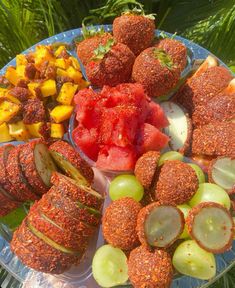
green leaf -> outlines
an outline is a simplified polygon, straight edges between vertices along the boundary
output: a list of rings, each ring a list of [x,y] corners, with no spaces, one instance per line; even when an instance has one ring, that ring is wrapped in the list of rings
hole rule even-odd
[[[161,65],[162,66],[168,68],[170,70],[171,70],[175,68],[172,58],[163,50],[162,49],[154,48],[154,52],[153,50],[154,56],[157,60],[158,59]]]
[[[235,39],[234,35],[235,27],[235,0],[217,0],[211,1],[199,0],[195,1],[189,0],[167,0],[165,1],[161,0],[160,9],[158,14],[160,23],[159,23],[158,28],[172,33],[176,32],[180,35],[189,39],[201,45],[209,50],[228,64],[235,59]]]
[[[0,223],[4,224],[10,228],[11,230],[15,230],[22,222],[23,220],[27,215],[30,205],[30,203],[24,203],[23,205],[10,212],[10,213],[4,216],[0,217]]]
[[[92,58],[93,62],[94,61],[102,60],[106,54],[110,51],[112,47],[115,43],[114,39],[108,39],[105,45],[102,45],[100,44],[97,49],[94,50],[94,56]]]

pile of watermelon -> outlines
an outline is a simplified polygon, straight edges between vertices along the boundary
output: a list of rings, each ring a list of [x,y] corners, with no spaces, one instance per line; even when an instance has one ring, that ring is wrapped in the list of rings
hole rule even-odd
[[[74,100],[77,105],[76,109],[77,113],[76,118],[78,125],[73,132],[73,138],[75,142],[86,155],[91,159],[96,162],[96,166],[102,169],[115,170],[119,171],[124,170],[133,170],[136,161],[140,155],[150,150],[161,150],[168,142],[168,137],[160,131],[169,124],[161,107],[149,99],[145,93],[143,87],[139,84],[126,83],[128,84],[121,84],[115,87],[104,86],[101,92],[96,92],[90,88],[87,88],[79,91]]]

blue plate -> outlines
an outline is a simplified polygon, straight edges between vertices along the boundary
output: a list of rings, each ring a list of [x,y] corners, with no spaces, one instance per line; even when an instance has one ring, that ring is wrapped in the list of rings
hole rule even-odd
[[[233,243],[233,248],[227,252],[216,256],[217,270],[216,276],[209,281],[204,281],[189,277],[180,275],[174,279],[171,288],[205,288],[215,282],[219,277],[230,269],[235,263],[235,240]],[[24,266],[10,250],[9,241],[11,234],[7,227],[0,225],[0,233],[2,237],[0,235],[0,264],[7,270],[17,279],[20,281],[24,281],[27,275],[31,270]],[[76,37],[81,36],[81,28],[78,29],[70,30],[51,37],[40,42],[23,52],[25,54],[34,50],[35,46],[41,44],[46,45],[59,42],[70,44],[73,48],[70,52],[75,56],[76,56],[75,46],[71,45]],[[190,57],[192,64],[197,62],[197,60],[205,59],[208,55],[212,55],[210,52],[198,45],[190,41],[179,36],[175,36],[175,39],[179,40],[186,45],[190,52]],[[79,280],[67,277],[63,278],[72,284],[77,283],[76,287],[81,287],[85,288],[92,287],[98,287],[94,281],[91,274],[89,274]],[[37,273],[41,283],[41,288],[52,287],[47,281],[46,278],[41,278],[41,273]],[[0,75],[5,73],[7,66],[15,66],[15,59],[13,59],[4,67],[0,71]],[[105,25],[104,27],[106,31],[112,31],[112,25]],[[156,35],[159,35],[162,31],[156,30]],[[227,67],[224,63],[218,59],[221,65]],[[132,286],[127,284],[119,287],[130,287]],[[85,76],[85,70],[82,68],[83,75]],[[169,33],[165,33],[169,36],[173,36]],[[98,30],[100,26],[96,26]],[[189,71],[185,71],[186,75]]]

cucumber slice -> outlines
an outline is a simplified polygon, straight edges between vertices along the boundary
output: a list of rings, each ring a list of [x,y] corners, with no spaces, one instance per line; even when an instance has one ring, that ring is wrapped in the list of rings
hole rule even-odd
[[[187,240],[180,244],[175,251],[173,257],[172,262],[175,269],[182,274],[204,280],[208,280],[216,275],[216,263],[215,258],[213,254],[208,252],[203,249],[193,240]]]
[[[210,180],[216,184],[227,190],[231,190],[231,189],[235,188],[235,159],[233,159],[229,157],[222,157],[224,158],[219,158],[214,161],[208,172]]]
[[[70,254],[76,256],[81,256],[81,252],[79,251],[75,251],[71,249],[67,248],[63,247],[65,246],[60,245],[49,238],[39,231],[28,221],[27,220],[27,225],[31,232],[40,239],[44,241],[44,242],[57,250],[67,254]]]
[[[85,205],[80,202],[77,202],[76,204],[79,208],[86,209],[90,214],[94,215],[99,218],[102,214],[101,212],[93,208],[89,207]]]
[[[37,143],[35,146],[34,151],[34,160],[36,168],[42,180],[46,186],[50,187],[50,181],[52,173],[52,172],[57,170],[55,165],[45,144],[41,143]]]
[[[156,247],[167,247],[171,245],[181,234],[184,228],[184,217],[181,211],[177,208],[173,206],[161,205],[152,209],[146,218],[144,225],[145,236],[149,245]]]
[[[55,151],[51,151],[51,154],[52,156],[59,168],[81,184],[86,185],[90,185],[90,184],[85,177],[81,174],[79,170],[74,166],[61,154]]]
[[[161,103],[161,107],[162,107],[166,115],[169,122],[170,123],[168,127],[164,128],[164,132],[170,137],[170,140],[169,145],[172,150],[178,151],[183,153],[187,152],[188,149],[190,145],[190,143],[192,132],[192,127],[191,120],[181,107],[173,102],[169,101],[168,101]]]
[[[222,253],[230,249],[232,244],[234,232],[234,223],[232,218],[228,210],[221,205],[217,203],[211,202],[206,202],[200,204],[192,209],[189,213],[187,220],[188,230],[191,236],[198,244],[201,247],[207,251],[214,253]]]
[[[94,256],[92,264],[92,269],[93,275],[98,284],[102,287],[111,287],[124,284],[128,279],[128,274],[127,257],[121,249],[115,248],[110,245],[104,245],[97,250]]]

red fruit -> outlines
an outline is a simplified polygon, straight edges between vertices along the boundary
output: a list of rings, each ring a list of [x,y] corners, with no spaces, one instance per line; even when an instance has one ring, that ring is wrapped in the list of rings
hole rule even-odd
[[[124,83],[111,88],[108,86],[104,86],[101,92],[104,96],[108,98],[108,100],[106,104],[106,107],[112,107],[124,104],[131,105],[135,105],[139,107],[141,102],[144,100],[145,102],[147,98],[147,97],[144,91],[143,86],[139,84],[125,83]]]
[[[97,130],[98,129],[92,128],[89,130],[85,128],[81,125],[79,125],[73,132],[73,139],[75,142],[79,147],[91,160],[96,161],[98,154],[100,147],[99,149],[98,140],[98,134]]]
[[[167,144],[169,140],[169,137],[164,134],[158,129],[151,125],[145,122],[141,129],[139,141],[140,145],[140,152],[143,153],[144,153],[148,151],[158,151],[165,147]]]
[[[133,170],[134,168],[137,157],[135,152],[134,147],[130,146],[124,147],[119,147],[112,145],[114,146],[106,146],[104,147],[100,150],[96,164],[97,167],[106,170],[115,170],[120,171],[129,170]]]
[[[139,116],[141,112],[140,109],[134,106],[117,106],[112,108],[108,108],[104,110],[100,132],[100,142],[104,144],[113,145],[113,144],[119,146],[124,147],[133,143],[136,136],[138,126],[143,123],[140,122]]]
[[[166,117],[164,112],[160,105],[156,103],[151,101],[149,104],[150,110],[146,120],[146,122],[154,126],[159,129],[163,128],[168,126],[169,124],[167,117]]]

